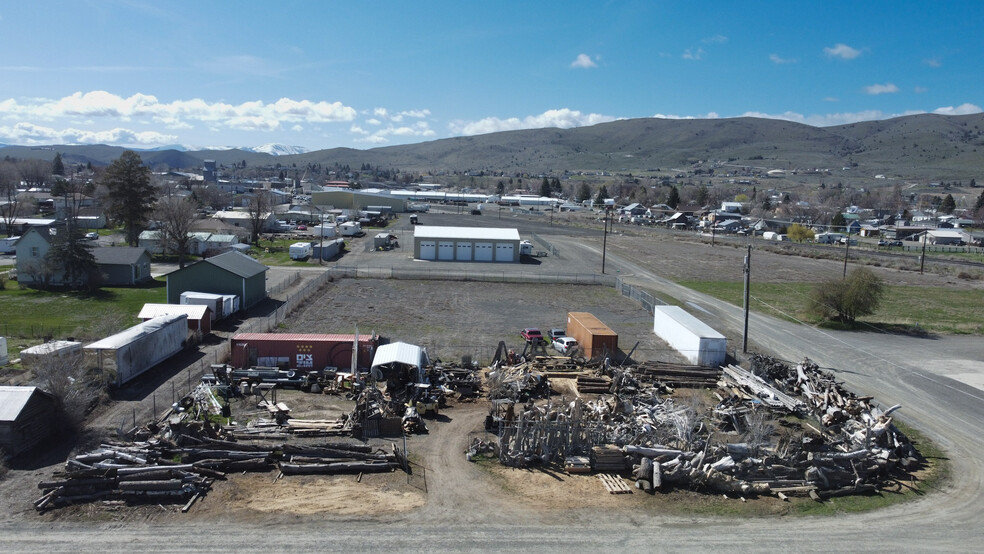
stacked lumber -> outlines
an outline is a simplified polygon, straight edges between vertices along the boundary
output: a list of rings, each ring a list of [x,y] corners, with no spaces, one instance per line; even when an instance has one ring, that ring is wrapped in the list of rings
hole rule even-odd
[[[690,365],[676,364],[665,362],[649,361],[633,365],[628,368],[636,378],[643,382],[659,382],[672,387],[709,388],[715,386],[720,377],[721,372],[719,368]]]
[[[572,474],[582,474],[591,473],[591,461],[589,457],[581,456],[569,456],[565,458],[564,468],[567,473]]]
[[[577,375],[576,384],[578,392],[584,394],[607,394],[611,392],[612,384],[612,380],[607,377],[598,377],[586,375]]]
[[[625,458],[624,454],[621,448],[615,445],[599,445],[591,448],[591,461],[592,469],[597,472],[621,472],[626,469]]]

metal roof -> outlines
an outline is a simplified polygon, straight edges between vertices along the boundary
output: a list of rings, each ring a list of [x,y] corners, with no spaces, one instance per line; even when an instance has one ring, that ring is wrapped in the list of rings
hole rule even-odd
[[[47,394],[36,387],[14,386],[0,386],[0,421],[10,422],[15,420],[19,415],[35,392],[42,394]]]
[[[249,341],[262,341],[266,340],[285,341],[331,342],[351,342],[355,339],[355,334],[309,334],[287,333],[240,333],[232,337],[232,340],[240,342]],[[359,343],[372,343],[372,334],[359,334]]]
[[[517,228],[462,227],[428,226],[419,226],[414,229],[414,238],[437,239],[447,238],[450,239],[474,239],[497,240],[506,240],[519,241],[520,237]]]
[[[230,251],[219,255],[208,258],[198,263],[207,263],[223,269],[243,278],[249,278],[267,271],[267,267],[254,259],[246,255],[236,251]]]
[[[654,306],[655,310],[662,313],[671,318],[678,324],[697,336],[710,339],[725,339],[725,336],[708,325],[687,312],[683,308],[676,306]]]
[[[185,314],[189,319],[202,320],[207,314],[209,307],[203,304],[198,305],[194,304],[170,304],[146,303],[137,316],[140,319],[152,319],[161,315],[180,314]]]
[[[373,358],[372,367],[375,367],[395,362],[417,367],[422,368],[429,364],[428,358],[426,352],[422,347],[401,342],[397,342],[379,346]]]
[[[137,263],[146,252],[146,249],[142,247],[97,247],[92,250],[96,263],[106,265],[131,265]]]
[[[82,343],[77,341],[59,341],[52,341],[24,349],[20,351],[21,356],[28,355],[47,355],[56,353],[65,350],[81,350]]]
[[[186,321],[188,317],[184,314],[171,314],[158,317],[129,328],[121,332],[90,344],[84,347],[84,349],[112,349],[121,347],[131,343],[141,337],[159,330],[176,321]]]

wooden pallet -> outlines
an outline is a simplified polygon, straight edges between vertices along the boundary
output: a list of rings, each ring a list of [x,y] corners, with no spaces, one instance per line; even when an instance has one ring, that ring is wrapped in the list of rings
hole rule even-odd
[[[632,491],[621,478],[615,475],[602,473],[597,475],[610,494],[631,494]]]

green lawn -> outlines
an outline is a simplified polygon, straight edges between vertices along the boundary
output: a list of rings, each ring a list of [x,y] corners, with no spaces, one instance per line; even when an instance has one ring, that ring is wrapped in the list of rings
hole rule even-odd
[[[8,281],[3,291],[0,291],[0,335],[11,337],[38,338],[49,336],[58,339],[69,337],[92,339],[99,338],[107,334],[138,323],[137,315],[145,303],[166,303],[166,290],[164,278],[159,278],[142,287],[105,287],[95,292],[71,291],[43,291],[31,289],[20,289],[16,282]]]
[[[315,257],[305,261],[298,261],[290,259],[289,250],[289,245],[299,242],[310,242],[317,239],[313,238],[299,238],[281,239],[273,241],[262,239],[260,241],[259,246],[254,246],[249,254],[255,258],[261,263],[268,266],[306,266],[317,262],[317,258]]]
[[[898,331],[922,331],[945,334],[984,334],[984,322],[980,318],[979,307],[984,304],[984,293],[979,291],[951,290],[909,286],[887,286],[881,304],[875,314],[860,319],[862,323]],[[810,294],[815,285],[808,283],[777,284],[773,283],[753,283],[750,292],[752,310],[792,321],[796,320],[814,323],[819,322],[806,313]],[[738,306],[743,304],[743,285],[739,282],[684,281],[680,284]]]

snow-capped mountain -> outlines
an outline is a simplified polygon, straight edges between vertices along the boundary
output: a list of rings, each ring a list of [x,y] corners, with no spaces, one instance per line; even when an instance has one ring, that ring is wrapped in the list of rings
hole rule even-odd
[[[308,151],[306,148],[299,146],[292,146],[275,143],[270,143],[255,147],[240,147],[241,150],[249,151],[259,153],[266,153],[275,156],[302,154]]]

